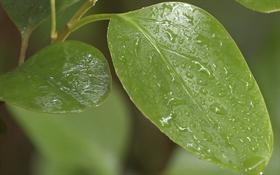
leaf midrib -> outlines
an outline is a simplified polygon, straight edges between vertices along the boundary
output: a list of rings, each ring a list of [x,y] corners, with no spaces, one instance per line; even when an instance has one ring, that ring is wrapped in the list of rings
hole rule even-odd
[[[167,65],[167,69],[173,72],[177,78],[178,80],[179,78],[180,82],[179,84],[181,85],[185,92],[190,98],[193,102],[193,103],[197,105],[201,111],[202,112],[204,112],[204,110],[200,103],[196,101],[194,97],[191,94],[189,89],[188,91],[188,87],[184,84],[186,83],[180,83],[184,81],[178,73],[173,66],[169,61],[162,53],[158,47],[157,48],[156,42],[153,41],[152,37],[150,37],[148,33],[139,25],[133,21],[130,17],[125,16],[125,14],[121,15],[116,16],[119,17],[125,21],[129,23],[143,34],[145,37],[152,45],[156,50],[160,56],[164,63],[165,62]]]

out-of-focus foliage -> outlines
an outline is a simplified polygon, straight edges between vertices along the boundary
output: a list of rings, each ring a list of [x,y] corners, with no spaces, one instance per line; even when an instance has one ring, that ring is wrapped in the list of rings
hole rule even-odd
[[[6,130],[6,127],[2,120],[0,118],[0,134]]]
[[[22,34],[31,32],[45,19],[50,15],[50,1],[48,0],[19,0],[21,1],[15,0],[1,0],[2,5],[9,15]],[[70,6],[75,3],[79,1],[80,0],[59,0],[57,4],[58,8],[56,9],[63,9]]]
[[[10,110],[20,124],[26,132],[41,154],[42,154],[44,161],[49,162],[42,167],[41,171],[47,175],[61,175],[59,172],[63,169],[70,169],[73,174],[79,174],[82,172],[90,174],[107,175],[115,175],[120,174],[121,162],[127,144],[129,124],[128,119],[128,112],[125,104],[120,94],[114,91],[102,106],[79,114],[67,115],[51,115],[31,112],[17,107],[10,107]]]

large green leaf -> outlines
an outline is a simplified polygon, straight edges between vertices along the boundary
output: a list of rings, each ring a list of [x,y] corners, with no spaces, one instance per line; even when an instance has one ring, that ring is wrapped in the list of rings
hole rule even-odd
[[[165,175],[237,175],[239,174],[225,169],[222,169],[218,167],[213,164],[199,160],[186,152],[182,149],[176,149],[171,157],[171,158],[166,168],[162,174]],[[263,174],[274,175],[278,175],[279,173],[279,169],[280,153],[277,148],[274,152],[271,160],[270,163],[266,169]]]
[[[106,101],[101,107],[92,109],[86,112],[75,114],[54,115],[37,113],[29,111],[14,106],[9,108],[15,118],[25,131],[42,155],[45,163],[39,174],[54,175],[71,174],[87,174],[110,175],[115,175],[119,173],[121,163],[127,143],[129,126],[128,123],[128,112],[125,103],[120,94],[115,91],[114,90]]]
[[[175,2],[159,4],[135,11],[113,16],[109,24],[108,41],[116,72],[128,94],[136,105],[157,127],[175,142],[184,148],[204,159],[210,160],[224,166],[238,170],[248,174],[257,174],[262,171],[270,159],[272,150],[272,130],[267,110],[264,101],[257,84],[236,44],[221,24],[213,17],[202,9],[185,3]]]
[[[184,151],[183,149],[176,149],[173,154],[163,174],[164,175],[239,175],[236,173],[232,172],[228,170],[222,169],[218,167],[213,164],[200,160]]]
[[[25,32],[29,32],[33,30],[45,19],[50,15],[50,0],[1,0],[1,3],[4,8],[13,21],[21,32],[23,35]],[[81,0],[58,0],[57,3],[58,9],[63,9]]]
[[[28,60],[24,65],[15,70],[0,77],[0,97],[8,103],[23,107],[29,109],[37,111],[53,113],[78,112],[86,108],[99,105],[106,98],[111,86],[111,77],[108,65],[106,60],[101,52],[92,46],[76,41],[68,41],[70,42],[59,43],[48,47],[39,52]]]
[[[275,136],[274,135],[275,140],[274,145],[275,150],[274,150],[272,158],[264,174],[271,175],[278,175],[280,171],[280,165],[279,167],[280,157],[280,71],[279,67],[280,63],[280,49],[279,51],[280,42],[279,37],[280,39],[280,25],[279,16],[275,16],[273,19],[272,25],[268,26],[269,30],[266,34],[264,39],[262,43],[264,47],[260,50],[256,51],[251,64],[254,65],[254,70],[256,74],[256,78],[265,97],[268,103],[267,103],[270,114]]]
[[[279,11],[280,9],[280,0],[235,0],[244,6],[250,9],[260,12],[270,13],[272,12]]]

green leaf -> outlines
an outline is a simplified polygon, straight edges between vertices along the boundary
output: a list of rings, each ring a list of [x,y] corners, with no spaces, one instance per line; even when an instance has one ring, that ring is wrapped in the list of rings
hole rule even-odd
[[[15,24],[21,32],[22,34],[26,33],[30,33],[32,31],[45,19],[50,15],[50,1],[48,0],[1,0],[1,4]],[[60,0],[58,1],[57,2],[57,8],[58,10],[66,8],[74,4],[75,3],[81,1],[79,0]]]
[[[255,75],[264,96],[268,103],[267,103],[273,127],[275,140],[274,143],[274,149],[273,153],[272,158],[265,171],[264,174],[271,175],[278,175],[280,171],[280,165],[279,167],[280,157],[280,97],[280,71],[279,67],[280,63],[280,49],[279,51],[280,41],[279,39],[280,35],[280,22],[276,15],[272,22],[268,28],[269,29],[264,36],[265,39],[262,39],[263,48],[255,52],[253,56],[252,63],[252,68],[254,68]]]
[[[244,6],[250,9],[260,12],[270,13],[273,12],[280,11],[280,0],[235,0]]]
[[[39,52],[28,60],[24,65],[15,70],[0,77],[0,95],[5,102],[12,104],[28,109],[42,112],[53,113],[80,112],[86,108],[99,105],[105,98],[110,90],[111,84],[111,77],[109,68],[106,60],[101,52],[92,46],[76,41],[68,41],[70,42],[59,43],[48,47]]]
[[[257,174],[262,171],[270,159],[272,150],[272,130],[267,110],[264,101],[257,84],[236,44],[221,24],[213,17],[202,9],[185,3],[175,2],[159,4],[135,11],[113,16],[109,25],[108,40],[109,46],[116,72],[131,99],[142,112],[164,133],[171,139],[182,147],[203,159],[210,160],[220,165],[241,171],[248,174]]]
[[[222,169],[218,167],[213,164],[200,160],[184,151],[183,149],[176,149],[171,158],[163,174],[164,175],[239,175],[236,173],[232,172],[228,170]]]
[[[47,164],[39,171],[44,171],[36,174],[53,175],[58,175],[75,173],[81,175],[77,172],[85,172],[82,174],[114,175],[119,174],[121,164],[127,144],[129,127],[128,111],[125,102],[118,92],[113,91],[106,102],[101,106],[79,114],[67,114],[54,115],[37,113],[13,106],[9,107],[16,120],[22,127],[43,157],[43,161]],[[62,174],[61,169],[64,170]]]

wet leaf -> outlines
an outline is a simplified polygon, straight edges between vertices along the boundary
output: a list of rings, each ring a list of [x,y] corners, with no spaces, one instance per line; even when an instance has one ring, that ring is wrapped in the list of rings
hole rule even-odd
[[[121,163],[127,143],[129,130],[129,124],[128,113],[125,102],[117,91],[113,91],[103,105],[98,108],[94,108],[82,113],[76,114],[60,114],[52,115],[33,112],[13,106],[9,107],[16,120],[25,131],[38,150],[42,155],[43,164],[40,170],[37,174],[52,175],[73,174],[87,174],[110,175],[115,175],[119,174]]]
[[[279,51],[280,41],[279,39],[280,35],[280,23],[279,19],[276,15],[275,18],[271,18],[272,23],[268,26],[269,30],[265,35],[264,39],[262,43],[264,47],[256,52],[252,60],[251,64],[254,69],[255,75],[264,96],[267,101],[267,103],[273,127],[275,140],[274,143],[274,149],[273,153],[272,158],[266,169],[264,173],[266,175],[278,175],[280,171],[280,165],[279,167],[280,157],[280,107],[280,71],[279,67],[280,63],[280,49]]]
[[[238,175],[238,173],[235,173],[228,170],[222,169],[218,167],[211,163],[200,160],[186,152],[182,149],[176,149],[173,154],[163,174],[164,175]]]
[[[40,23],[50,15],[50,1],[48,0],[1,0],[1,4],[23,35],[24,35],[25,32],[29,33],[35,29]],[[81,0],[60,0],[58,1],[57,2],[57,8],[58,10],[66,8],[79,1]]]
[[[209,160],[223,166],[238,170],[247,174],[257,174],[261,172],[270,159],[272,150],[272,130],[267,110],[264,101],[257,84],[236,44],[221,24],[212,16],[200,8],[185,3],[171,2],[169,3],[162,3],[139,10],[114,16],[109,24],[108,41],[116,72],[131,99],[136,105],[162,132],[179,145],[201,158]]]
[[[280,11],[280,0],[235,0],[244,6],[250,9],[260,12],[270,13],[273,12]]]
[[[48,47],[39,52],[28,60],[24,65],[15,70],[0,77],[0,95],[5,102],[19,106],[28,109],[42,112],[53,113],[80,112],[86,108],[99,105],[106,98],[111,86],[111,77],[108,65],[106,60],[101,52],[92,46],[76,41],[68,41],[70,42],[59,43]]]

